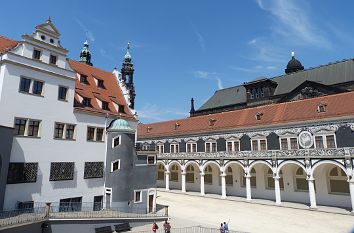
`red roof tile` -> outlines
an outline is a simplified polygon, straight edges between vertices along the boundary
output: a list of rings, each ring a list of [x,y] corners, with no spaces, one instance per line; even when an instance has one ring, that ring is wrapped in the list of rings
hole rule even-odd
[[[121,90],[115,76],[111,73],[89,65],[69,59],[69,63],[71,67],[77,74],[77,78],[75,82],[75,100],[74,104],[75,110],[80,111],[91,113],[105,114],[109,114],[115,116],[120,116],[124,118],[131,119],[136,119],[131,113],[127,105]],[[91,107],[85,107],[80,103],[79,99],[79,95],[82,97],[91,98]],[[108,102],[109,111],[102,109],[99,105],[96,99],[102,100]],[[100,88],[96,86],[95,78],[103,80],[105,88]],[[124,113],[119,113],[112,102],[124,106]],[[80,75],[85,75],[87,77],[88,84],[80,83]]]
[[[272,125],[310,121],[314,121],[328,118],[343,117],[354,117],[354,91],[309,99],[268,105],[231,111],[181,119],[155,123],[138,125],[138,138],[147,138],[193,134],[207,132],[248,128],[255,127],[271,126]],[[320,104],[326,104],[326,112],[319,113],[317,110]],[[261,120],[256,120],[256,113],[262,113]],[[209,123],[210,118],[216,120],[212,126]],[[175,130],[176,123],[180,124]]]
[[[13,47],[17,46],[18,42],[14,40],[12,40],[3,36],[0,36],[0,53],[2,53],[8,51],[10,49],[15,48]]]

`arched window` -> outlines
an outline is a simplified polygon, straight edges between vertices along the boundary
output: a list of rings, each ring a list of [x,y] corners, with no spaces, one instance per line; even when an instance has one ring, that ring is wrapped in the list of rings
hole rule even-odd
[[[225,176],[226,185],[229,186],[233,186],[233,175],[232,171],[233,172],[231,167],[229,166],[226,172],[226,178]]]
[[[159,164],[158,167],[157,176],[157,180],[164,180],[164,170],[165,170],[163,165],[161,164]]]
[[[275,182],[273,177],[273,173],[272,169],[269,168],[267,171],[266,176],[267,186],[265,186],[269,189],[274,189],[275,187]],[[283,174],[281,169],[279,172],[279,183],[280,189],[284,189]]]
[[[186,182],[190,183],[194,183],[194,169],[193,165],[189,165],[186,170]]]
[[[349,194],[349,185],[347,181],[347,176],[345,172],[340,168],[336,166],[329,171],[328,179],[329,187],[329,192],[335,194]]]
[[[170,180],[173,181],[178,182],[178,170],[179,170],[177,165],[173,165],[171,169],[171,173]]]
[[[296,170],[295,175],[295,183],[296,187],[295,191],[307,191],[309,190],[308,186],[308,182],[306,178],[306,174],[303,168],[300,167]]]
[[[251,177],[250,180],[251,186],[252,188],[256,188],[256,172],[255,168],[252,168],[250,172]],[[242,181],[241,186],[244,187],[246,186],[246,176],[245,178],[244,174],[242,174],[242,179],[241,179]]]
[[[212,184],[212,169],[210,165],[208,166],[207,166],[205,170],[204,181],[205,184]]]

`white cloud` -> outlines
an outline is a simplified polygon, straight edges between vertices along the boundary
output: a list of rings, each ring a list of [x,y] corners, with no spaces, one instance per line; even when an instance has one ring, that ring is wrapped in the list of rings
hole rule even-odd
[[[172,118],[177,116],[180,117],[186,117],[190,115],[186,112],[181,111],[177,109],[171,108],[164,108],[159,106],[155,104],[146,103],[141,109],[137,109],[138,114],[139,118],[156,121],[163,121],[168,119],[172,117]]]
[[[86,34],[87,39],[91,41],[92,42],[96,41],[95,40],[95,38],[93,32],[84,25],[79,19],[75,19],[76,22],[80,27]]]
[[[255,73],[264,72],[264,70],[275,70],[278,68],[275,66],[267,66],[257,65],[252,67],[246,68],[248,67],[231,66],[230,68],[233,70],[245,72],[251,73]]]
[[[223,84],[221,78],[220,78],[218,73],[214,72],[201,71],[199,70],[194,72],[194,76],[197,78],[200,78],[210,80],[215,80],[217,84],[218,89],[223,89]]]
[[[205,52],[206,51],[205,40],[201,33],[199,31],[193,23],[192,25],[193,31],[196,36],[197,36],[198,42],[203,52]]]

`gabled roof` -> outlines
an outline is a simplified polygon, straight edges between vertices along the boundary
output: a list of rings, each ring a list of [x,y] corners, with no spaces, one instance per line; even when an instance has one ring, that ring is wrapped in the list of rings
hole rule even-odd
[[[296,87],[306,81],[311,81],[327,85],[332,85],[349,82],[354,82],[354,59],[348,59],[332,63],[291,73],[275,77],[269,79],[277,84],[274,94],[274,96],[281,95],[291,92]],[[216,91],[213,96],[208,99],[197,111],[209,109],[218,108],[225,106],[242,104],[246,102],[246,91],[243,85],[236,86]],[[252,82],[260,82],[256,80]]]
[[[124,98],[121,90],[118,84],[115,76],[111,73],[89,65],[76,61],[68,59],[70,67],[77,73],[77,78],[75,82],[75,97],[74,104],[75,110],[86,112],[96,113],[101,114],[107,114],[115,116],[120,116],[123,118],[134,120],[135,118],[130,111],[128,106]],[[91,100],[91,107],[86,107],[81,104],[80,100],[80,96],[92,99]],[[109,111],[102,109],[98,103],[97,99],[108,102]],[[103,80],[105,88],[98,88],[94,78]],[[88,76],[87,77],[88,84],[80,83],[80,75]],[[114,105],[114,103],[124,106],[124,113],[118,111]]]
[[[18,44],[18,42],[16,41],[3,36],[0,36],[0,53],[6,52],[7,51],[17,46]]]
[[[38,29],[43,30],[49,33],[53,33],[58,36],[60,36],[60,34],[58,30],[55,26],[50,19],[49,17],[48,19],[45,23],[37,25],[35,28]]]
[[[342,117],[345,118],[354,118],[354,91],[343,93],[330,95],[314,98],[289,102],[266,105],[250,108],[193,117],[168,121],[149,124],[138,124],[138,139],[148,138],[171,137],[182,135],[192,135],[204,133],[246,129],[248,128],[274,126],[278,125],[300,123],[308,121],[319,121],[325,119],[330,119]],[[318,107],[321,103],[326,105],[326,112],[318,112]],[[261,114],[261,120],[256,119],[256,114]]]

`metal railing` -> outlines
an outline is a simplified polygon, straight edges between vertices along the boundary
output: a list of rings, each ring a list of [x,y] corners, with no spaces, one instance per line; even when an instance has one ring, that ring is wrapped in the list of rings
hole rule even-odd
[[[138,151],[145,151],[154,152],[156,151],[156,147],[151,145],[145,145],[141,143],[136,143],[135,146],[135,150]]]
[[[171,228],[170,232],[173,233],[220,233],[220,229],[216,228],[210,228],[199,226],[191,226],[193,227],[177,228]],[[162,224],[156,232],[159,233],[165,233]],[[151,233],[151,230],[147,231],[134,231],[134,229],[131,230],[134,232],[147,233]],[[230,230],[227,232],[232,233],[245,233],[247,232],[235,231]]]
[[[39,221],[44,220],[48,217],[47,214],[46,207],[39,207],[35,208],[19,210],[12,210],[4,211],[0,212],[0,228],[2,228],[8,226],[16,225],[25,223],[30,222],[35,222]]]

